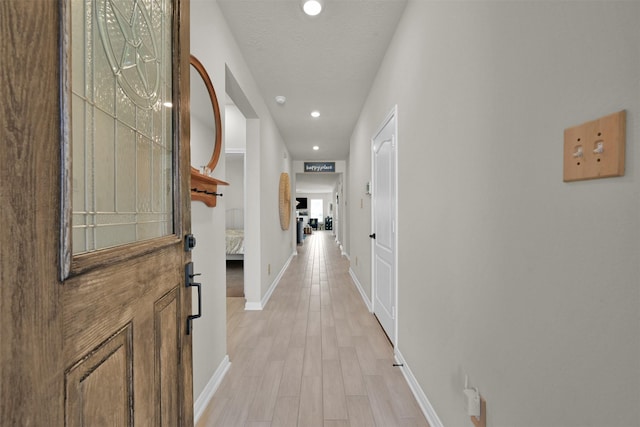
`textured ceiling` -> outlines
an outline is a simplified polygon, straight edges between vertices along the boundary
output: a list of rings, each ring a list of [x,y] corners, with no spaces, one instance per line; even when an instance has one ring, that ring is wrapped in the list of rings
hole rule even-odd
[[[299,0],[216,0],[255,78],[263,96],[294,160],[347,160],[350,136],[385,52],[406,4],[406,0],[326,0],[323,12],[317,17],[306,16],[302,11]],[[278,105],[274,99],[278,94],[287,98],[285,105]],[[320,111],[321,117],[315,120],[309,115],[312,110]],[[312,145],[319,145],[320,151],[312,151]]]

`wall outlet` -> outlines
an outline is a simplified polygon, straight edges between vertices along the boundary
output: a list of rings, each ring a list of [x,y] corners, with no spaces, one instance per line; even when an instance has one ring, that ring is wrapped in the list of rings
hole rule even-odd
[[[269,262],[268,267],[268,275],[272,274],[271,273],[271,265]]]
[[[355,260],[355,265],[358,266],[358,258],[356,255]]]
[[[463,390],[467,398],[467,412],[469,416],[480,417],[481,413],[480,395],[477,388],[473,389],[467,388]]]

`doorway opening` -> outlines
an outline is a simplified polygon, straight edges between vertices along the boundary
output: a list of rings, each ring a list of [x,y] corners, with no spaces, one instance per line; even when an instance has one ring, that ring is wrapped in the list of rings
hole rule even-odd
[[[233,183],[226,192],[225,221],[225,244],[226,266],[226,297],[244,297],[244,258],[245,250],[244,237],[245,233],[244,224],[244,212],[245,152],[227,151],[225,155],[225,164],[227,181]]]
[[[230,97],[228,97],[225,106],[225,168],[226,178],[230,185],[226,190],[225,199],[225,245],[226,267],[226,297],[245,297],[244,285],[245,228],[244,223],[245,201],[245,185],[246,129],[246,119]]]
[[[334,173],[296,173],[295,191],[296,195],[296,222],[300,231],[297,231],[297,244],[303,244],[305,236],[310,232],[325,230],[330,232],[338,242],[337,226],[339,219],[338,203],[340,199],[343,180],[343,172]]]

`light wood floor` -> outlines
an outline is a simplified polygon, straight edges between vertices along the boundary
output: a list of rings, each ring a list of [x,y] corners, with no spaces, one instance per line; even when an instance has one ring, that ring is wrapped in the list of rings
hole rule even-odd
[[[369,313],[348,273],[348,261],[341,256],[330,232],[313,232],[298,249],[299,255],[293,259],[264,311],[243,311],[244,298],[228,298],[228,353],[233,364],[199,422],[197,427],[214,426],[236,427],[333,426],[429,426],[398,367],[393,367],[393,350],[374,316]]]

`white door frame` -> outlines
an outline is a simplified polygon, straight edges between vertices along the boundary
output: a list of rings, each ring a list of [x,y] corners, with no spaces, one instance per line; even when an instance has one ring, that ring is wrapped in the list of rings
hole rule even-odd
[[[397,103],[388,114],[374,134],[371,139],[371,186],[375,181],[375,162],[374,143],[376,138],[390,121],[395,118],[395,125],[393,131],[393,136],[395,144],[394,173],[394,209],[393,213],[395,222],[394,231],[394,258],[393,260],[394,264],[395,298],[394,327],[394,340],[392,343],[395,349],[398,345],[398,276],[398,221],[398,154],[398,107]],[[376,292],[375,255],[375,241],[370,238],[371,252],[370,256],[371,262],[371,312],[375,314]],[[372,203],[371,214],[371,233],[375,233],[374,227],[375,223],[375,203]],[[375,200],[375,186],[372,192],[372,199]]]

